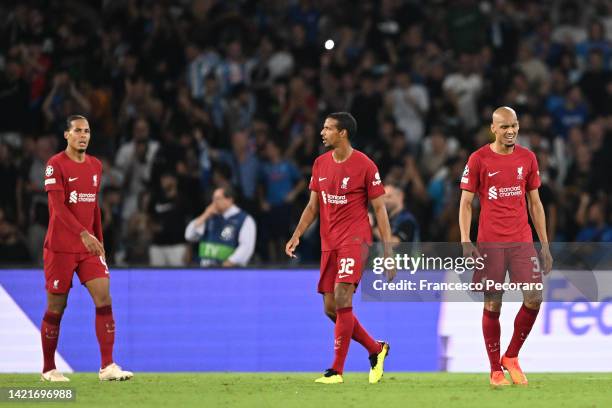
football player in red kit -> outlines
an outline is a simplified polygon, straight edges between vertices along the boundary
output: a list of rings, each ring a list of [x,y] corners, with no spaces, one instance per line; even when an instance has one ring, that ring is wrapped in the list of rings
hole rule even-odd
[[[462,191],[459,214],[459,221],[465,257],[483,257],[485,268],[474,273],[474,282],[491,281],[503,283],[508,269],[511,282],[522,283],[542,283],[542,272],[547,275],[553,267],[545,224],[545,215],[538,191],[540,184],[538,165],[534,153],[516,143],[519,125],[515,111],[508,107],[500,107],[493,113],[491,129],[495,136],[495,141],[482,147],[470,156],[460,182]],[[523,290],[523,303],[515,319],[514,330],[508,349],[500,358],[500,325],[499,320],[503,292],[485,291],[482,327],[486,349],[491,367],[490,384],[494,386],[511,385],[504,375],[503,368],[508,371],[514,384],[527,385],[527,380],[518,363],[518,354],[536,319],[542,300],[542,293],[538,290]],[[472,215],[472,202],[474,194],[478,195],[481,207],[477,242],[477,248],[472,245],[470,239],[470,227]],[[539,258],[533,245],[531,231],[528,221],[528,210],[542,246]]]
[[[67,141],[66,149],[50,158],[46,166],[44,186],[48,193],[49,211],[49,225],[45,239],[43,257],[47,296],[47,308],[42,322],[41,335],[44,363],[42,381],[70,381],[55,367],[55,353],[57,346],[61,320],[75,270],[81,283],[86,286],[93,299],[96,309],[95,330],[101,353],[100,380],[126,380],[132,378],[133,373],[121,369],[112,359],[115,331],[115,325],[112,312],[109,285],[110,274],[105,261],[100,210],[98,206],[98,198],[102,173],[102,166],[99,160],[85,153],[90,139],[90,128],[86,117],[74,115],[67,118],[64,136]]]
[[[310,198],[293,235],[286,245],[285,252],[292,257],[302,235],[320,214],[321,255],[320,274],[318,290],[323,296],[325,314],[335,323],[334,363],[316,383],[343,383],[342,373],[351,338],[363,345],[368,352],[371,366],[368,382],[377,383],[383,375],[383,365],[389,350],[389,343],[374,340],[362,326],[352,311],[352,298],[361,277],[367,258],[368,247],[372,242],[372,234],[368,216],[368,201],[372,203],[382,242],[391,243],[390,225],[383,200],[384,190],[377,167],[365,154],[351,147],[350,138],[356,134],[357,125],[353,116],[345,112],[328,114],[321,132],[323,143],[332,149],[317,158],[314,162],[310,184]],[[395,269],[387,271],[387,279],[394,279]]]

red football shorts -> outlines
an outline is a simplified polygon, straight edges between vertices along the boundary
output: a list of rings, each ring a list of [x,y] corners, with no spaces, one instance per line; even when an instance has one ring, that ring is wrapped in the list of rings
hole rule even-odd
[[[64,294],[68,293],[72,285],[72,280],[74,272],[76,272],[82,285],[95,278],[110,278],[108,267],[101,256],[92,255],[87,253],[83,254],[71,253],[58,253],[44,248],[43,257],[45,278],[46,282],[45,287],[49,293],[60,294]]]
[[[484,259],[484,268],[479,270],[475,270],[473,277],[473,283],[482,282],[483,284],[485,280],[491,280],[497,283],[504,283],[507,270],[510,276],[510,282],[515,283],[542,283],[542,271],[540,267],[539,257],[532,243],[520,243],[510,247],[477,246],[480,254]]]
[[[361,279],[362,273],[368,257],[368,246],[360,244],[342,247],[335,250],[321,252],[320,277],[318,284],[318,293],[334,293],[335,283],[350,283],[357,286]]]

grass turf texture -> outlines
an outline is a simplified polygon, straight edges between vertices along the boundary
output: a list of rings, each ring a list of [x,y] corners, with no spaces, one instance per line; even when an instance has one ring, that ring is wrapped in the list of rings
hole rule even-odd
[[[513,386],[500,389],[490,389],[487,374],[411,373],[386,373],[381,383],[374,385],[367,384],[367,373],[350,373],[344,376],[345,384],[327,385],[316,384],[312,381],[321,374],[313,373],[175,373],[168,374],[148,373],[137,373],[133,380],[122,382],[99,382],[95,373],[68,374],[71,383],[40,383],[38,374],[0,374],[0,387],[75,388],[77,397],[76,402],[59,404],[53,402],[52,406],[123,407],[184,407],[188,406],[207,407],[367,407],[380,406],[386,408],[397,406],[440,407],[479,407],[504,406],[536,408],[541,407],[612,407],[612,373],[546,374],[528,374],[530,383],[528,387]],[[22,403],[8,404],[0,402],[0,406],[41,407],[41,403]]]

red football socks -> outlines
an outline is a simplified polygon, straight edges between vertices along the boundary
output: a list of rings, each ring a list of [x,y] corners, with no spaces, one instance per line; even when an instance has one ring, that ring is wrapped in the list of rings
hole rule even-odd
[[[43,354],[44,361],[43,372],[44,373],[56,368],[55,361],[55,353],[57,348],[60,324],[62,316],[62,314],[57,313],[47,310],[44,315],[41,327],[41,335]]]
[[[336,321],[334,333],[335,337],[334,350],[335,356],[332,368],[334,370],[340,374],[342,374],[351,339],[353,332],[355,321],[352,311],[352,307],[342,308],[336,310]]]
[[[502,369],[500,362],[500,335],[501,331],[499,319],[500,313],[498,312],[494,312],[484,309],[483,311],[482,324],[482,328],[486,349],[490,363],[491,371],[501,371]]]
[[[520,350],[531,330],[536,320],[539,310],[540,309],[530,309],[523,304],[517,314],[514,323],[514,330],[513,335],[505,355],[510,358],[517,357]]]
[[[378,354],[382,350],[382,346],[379,342],[375,341],[363,327],[359,322],[357,318],[353,314],[354,318],[354,326],[352,336],[352,338],[366,348],[369,354]]]
[[[96,317],[95,322],[97,339],[99,343],[101,355],[101,368],[104,368],[112,363],[113,359],[112,355],[114,342],[115,325],[112,313],[112,309],[110,305],[96,308]]]

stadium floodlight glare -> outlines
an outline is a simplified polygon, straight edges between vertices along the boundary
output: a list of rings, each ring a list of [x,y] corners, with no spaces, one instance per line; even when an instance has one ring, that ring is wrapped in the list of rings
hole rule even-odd
[[[335,44],[333,40],[331,39],[329,39],[325,41],[324,46],[326,50],[330,50],[334,48]]]

